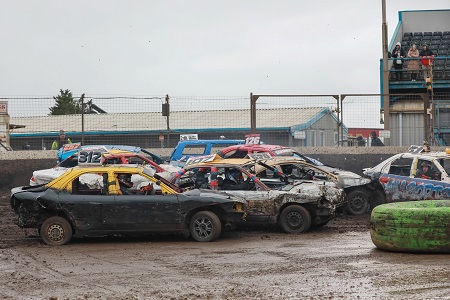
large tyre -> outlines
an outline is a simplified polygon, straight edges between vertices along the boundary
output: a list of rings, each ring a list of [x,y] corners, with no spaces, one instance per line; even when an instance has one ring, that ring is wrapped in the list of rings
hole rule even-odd
[[[219,219],[213,212],[207,211],[202,211],[197,213],[191,218],[190,223],[190,232],[192,236],[196,241],[203,242],[208,242],[216,240],[220,236],[222,229],[221,230],[222,225]]]
[[[356,215],[361,215],[367,212],[369,208],[369,197],[366,191],[362,190],[353,190],[347,194],[347,198],[348,204],[347,202],[346,210],[349,214]]]
[[[53,246],[63,245],[69,243],[72,237],[72,227],[66,219],[56,216],[54,216],[47,219],[42,225],[39,230],[41,238],[45,244]]]
[[[371,214],[370,229],[371,238],[373,242],[378,248],[389,251],[410,252],[450,253],[450,200],[424,200],[416,201],[385,204],[375,207]]]
[[[311,226],[311,216],[308,210],[302,206],[298,205],[291,205],[282,210],[280,215],[278,223],[282,230],[287,233],[302,233],[307,231]]]

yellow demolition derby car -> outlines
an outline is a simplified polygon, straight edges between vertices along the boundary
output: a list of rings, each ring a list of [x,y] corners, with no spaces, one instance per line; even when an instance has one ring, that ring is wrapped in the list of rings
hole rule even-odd
[[[99,236],[114,234],[127,234],[163,232],[179,232],[186,236],[190,235],[197,241],[213,241],[219,237],[223,228],[236,222],[242,222],[245,215],[245,200],[232,196],[206,194],[198,190],[189,191],[183,194],[177,193],[177,188],[162,178],[155,178],[154,169],[142,166],[113,165],[109,166],[80,166],[68,169],[64,174],[45,185],[12,188],[10,202],[12,208],[18,216],[17,223],[22,228],[37,228],[44,243],[51,245],[60,245],[68,243],[72,237]],[[132,182],[138,176],[140,183],[136,189]]]

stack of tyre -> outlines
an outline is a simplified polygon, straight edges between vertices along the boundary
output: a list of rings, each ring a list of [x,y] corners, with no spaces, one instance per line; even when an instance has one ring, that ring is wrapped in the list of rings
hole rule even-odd
[[[384,204],[374,208],[371,214],[370,229],[371,238],[373,242],[378,248],[389,251],[408,252],[437,253],[450,253],[450,200],[424,200],[420,201],[403,202]]]

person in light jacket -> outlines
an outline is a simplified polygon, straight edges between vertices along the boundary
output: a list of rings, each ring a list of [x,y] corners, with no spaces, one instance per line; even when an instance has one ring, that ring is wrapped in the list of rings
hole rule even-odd
[[[407,54],[407,57],[411,59],[407,61],[407,67],[411,75],[411,79],[412,81],[416,81],[419,70],[419,52],[416,44],[412,44],[412,45]]]

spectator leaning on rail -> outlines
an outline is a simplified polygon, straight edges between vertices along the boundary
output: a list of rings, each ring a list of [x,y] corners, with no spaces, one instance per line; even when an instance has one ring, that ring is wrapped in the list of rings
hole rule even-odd
[[[411,79],[412,81],[416,81],[419,70],[419,59],[418,61],[419,56],[419,52],[417,48],[417,46],[414,42],[409,50],[406,57],[410,58],[407,62],[407,67],[409,71],[411,74]]]
[[[73,142],[68,138],[66,138],[66,134],[65,134],[64,130],[60,130],[59,136],[59,140],[55,140],[52,144],[51,150],[57,150],[65,144],[70,144]]]
[[[396,45],[392,51],[391,57],[394,58],[393,65],[395,70],[394,74],[395,80],[396,81],[400,80],[401,76],[401,72],[403,65],[404,52],[401,47],[401,43],[397,41]]]
[[[385,146],[383,142],[378,138],[376,132],[374,131],[372,132],[371,133],[371,146]]]
[[[426,43],[423,43],[422,48],[422,49],[419,54],[421,62],[422,62],[422,70],[425,82],[426,82],[428,76],[430,79],[432,76],[431,68],[433,59],[434,59],[434,55],[433,53],[428,47]]]

